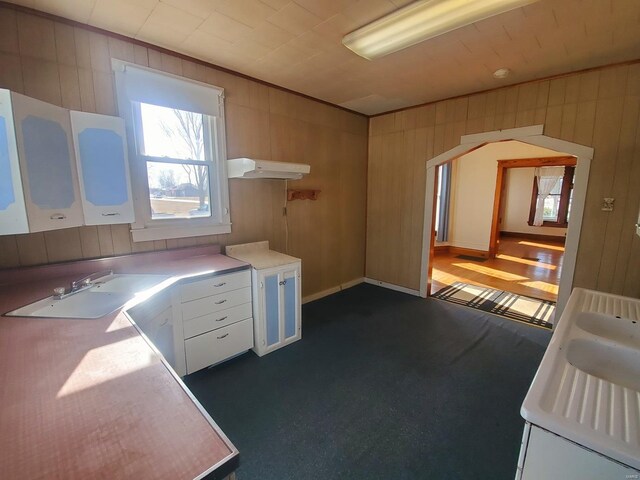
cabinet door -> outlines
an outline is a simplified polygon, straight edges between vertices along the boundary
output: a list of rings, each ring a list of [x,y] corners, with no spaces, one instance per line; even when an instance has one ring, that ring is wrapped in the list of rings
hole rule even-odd
[[[172,312],[171,308],[169,308],[151,320],[151,326],[149,338],[156,347],[162,354],[170,365],[175,368],[174,335],[174,329],[172,319]]]
[[[531,430],[524,462],[522,480],[556,479],[569,480],[600,479],[627,479],[638,478],[638,471],[617,462],[605,456],[583,447],[564,438],[533,425]]]
[[[11,102],[11,92],[5,89],[0,89],[0,235],[25,233],[29,231],[19,168],[17,148]]]
[[[124,121],[119,117],[71,111],[71,122],[83,212],[86,225],[114,224],[119,223],[131,223],[135,221],[131,190]]]
[[[256,353],[261,356],[284,346],[301,338],[300,264],[292,264],[273,268],[257,274],[256,288],[254,292],[254,318],[256,343],[255,348]]]
[[[83,219],[72,139],[69,111],[54,105],[11,92],[19,160],[30,231],[34,232],[72,227],[82,225]]]
[[[281,342],[280,327],[280,278],[279,274],[275,273],[264,277],[264,300],[265,302],[264,317],[266,347],[270,348]]]
[[[284,341],[289,342],[299,338],[300,330],[300,317],[301,315],[299,269],[285,271],[281,275],[282,279],[281,282],[283,302]]]

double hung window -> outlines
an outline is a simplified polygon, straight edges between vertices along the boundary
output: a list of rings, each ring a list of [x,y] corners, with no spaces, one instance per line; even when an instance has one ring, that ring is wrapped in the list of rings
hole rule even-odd
[[[223,89],[124,62],[113,60],[120,113],[126,120],[132,169],[137,222],[131,226],[134,241],[174,238],[230,232],[229,202],[225,162]]]

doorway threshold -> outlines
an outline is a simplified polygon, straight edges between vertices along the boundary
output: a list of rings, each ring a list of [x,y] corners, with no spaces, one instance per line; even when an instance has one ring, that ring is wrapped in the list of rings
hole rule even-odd
[[[444,287],[430,297],[481,310],[510,319],[546,329],[551,329],[556,307],[556,302],[528,297],[505,291],[461,282],[456,282],[451,285]]]

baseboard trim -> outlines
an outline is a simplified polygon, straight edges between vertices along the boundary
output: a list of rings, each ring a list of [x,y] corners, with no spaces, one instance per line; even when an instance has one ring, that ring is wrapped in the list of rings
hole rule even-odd
[[[478,257],[489,258],[489,250],[481,250],[465,248],[453,246],[449,246],[449,251],[451,254],[460,255],[474,256]]]
[[[501,231],[499,236],[528,239],[535,240],[541,240],[563,242],[567,241],[565,236],[560,236],[546,235],[530,233],[515,232]]]
[[[302,298],[302,305],[320,299],[338,292],[352,287],[362,283],[366,280],[362,277],[360,277],[341,284],[337,286],[312,294],[306,296]]]
[[[434,248],[434,254],[442,254],[449,253],[451,246],[449,245],[435,245]]]
[[[420,292],[418,290],[410,289],[406,287],[400,286],[393,284],[373,279],[369,278],[364,278],[365,283],[374,285],[400,292],[405,293],[416,296],[420,296]]]

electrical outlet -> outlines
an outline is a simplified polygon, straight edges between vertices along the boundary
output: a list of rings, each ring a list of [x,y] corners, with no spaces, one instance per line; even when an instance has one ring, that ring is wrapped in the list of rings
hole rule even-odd
[[[615,199],[613,198],[604,198],[603,201],[601,209],[603,211],[610,212],[614,210],[614,203]]]

